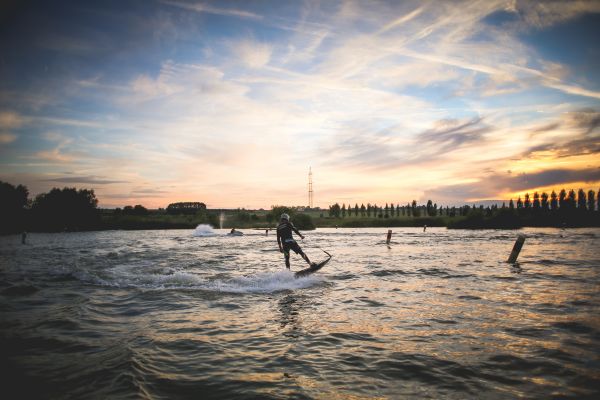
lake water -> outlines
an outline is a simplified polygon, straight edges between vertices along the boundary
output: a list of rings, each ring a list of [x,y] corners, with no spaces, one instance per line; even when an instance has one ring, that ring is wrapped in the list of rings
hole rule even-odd
[[[246,230],[242,237],[229,237],[226,231],[202,227],[196,230],[127,231],[45,234],[29,234],[27,245],[20,244],[20,236],[0,236],[0,333],[3,369],[3,397],[12,392],[11,398],[151,398],[256,399],[303,398],[326,399],[433,398],[599,398],[600,377],[600,229],[524,229],[519,231],[395,228],[390,246],[385,245],[386,229],[322,229],[306,232],[306,239],[299,242],[313,261],[324,259],[323,248],[335,256],[322,271],[300,280],[284,269],[274,233]],[[518,232],[528,236],[516,266],[505,263]],[[305,267],[301,258],[292,253],[292,272]]]

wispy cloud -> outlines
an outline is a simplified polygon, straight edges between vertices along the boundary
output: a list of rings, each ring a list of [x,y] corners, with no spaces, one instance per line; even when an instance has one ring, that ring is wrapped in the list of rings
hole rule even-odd
[[[471,183],[443,186],[424,192],[422,199],[435,199],[444,203],[458,204],[465,200],[471,201],[484,200],[509,200],[501,196],[510,193],[521,192],[535,188],[554,187],[558,190],[573,183],[594,183],[600,181],[600,168],[590,168],[581,170],[563,169],[553,169],[532,173],[525,174],[497,173],[485,175]]]
[[[248,39],[244,39],[230,44],[233,55],[233,59],[238,59],[246,66],[252,68],[261,68],[268,64],[270,60],[272,52],[272,47],[268,44]]]
[[[24,119],[21,115],[13,111],[4,111],[0,113],[0,130],[8,130],[18,128],[23,125]]]
[[[177,7],[196,12],[203,13],[227,16],[249,19],[255,19],[259,20],[264,18],[260,15],[249,11],[231,8],[222,8],[213,6],[206,2],[191,2],[169,1],[161,1],[161,3]]]
[[[9,133],[0,133],[0,144],[8,144],[14,142],[18,137],[17,135]]]
[[[600,3],[593,1],[570,1],[566,2],[556,1],[546,1],[542,2],[536,1],[516,1],[509,4],[504,10],[518,15],[518,24],[523,28],[531,28],[542,29],[577,17],[585,13],[600,13]],[[513,22],[512,25],[517,25]]]
[[[436,122],[433,128],[421,133],[416,136],[416,143],[436,149],[434,154],[444,154],[454,150],[466,144],[471,144],[484,145],[485,134],[491,132],[492,128],[484,123],[482,117],[477,117],[467,121],[463,121],[452,119],[441,120]]]
[[[50,182],[55,182],[67,184],[79,184],[100,185],[104,185],[122,183],[127,183],[127,181],[119,180],[115,180],[102,178],[95,176],[91,176],[66,176],[48,179],[45,179],[45,181]]]
[[[12,111],[4,111],[0,113],[0,145],[6,145],[14,142],[18,139],[18,135],[13,132],[12,131],[21,127],[24,123],[24,118],[16,112]]]

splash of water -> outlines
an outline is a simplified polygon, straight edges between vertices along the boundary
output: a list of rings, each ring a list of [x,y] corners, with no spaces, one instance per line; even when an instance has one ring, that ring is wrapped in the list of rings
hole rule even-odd
[[[292,290],[310,287],[321,280],[315,276],[311,276],[299,279],[295,277],[293,272],[286,270],[284,271],[262,273],[243,277],[239,277],[228,280],[216,280],[211,282],[205,289],[221,292],[236,293],[271,293],[286,290]]]
[[[215,236],[215,233],[212,226],[207,224],[201,224],[197,226],[192,234],[192,236],[197,237]]]
[[[288,270],[273,272],[268,272],[236,277],[231,276],[214,279],[188,272],[169,269],[153,268],[148,265],[138,264],[120,264],[102,272],[96,271],[78,271],[72,275],[76,279],[102,286],[121,287],[132,287],[150,290],[201,290],[225,293],[272,293],[285,290],[295,290],[310,287],[322,281],[316,276],[296,278],[293,272]]]
[[[219,223],[220,229],[223,229],[223,223],[225,219],[224,213],[222,211],[219,216]]]

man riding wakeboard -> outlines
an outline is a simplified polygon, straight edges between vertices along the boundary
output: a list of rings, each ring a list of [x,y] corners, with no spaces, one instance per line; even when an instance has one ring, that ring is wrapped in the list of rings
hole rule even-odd
[[[281,215],[280,222],[277,228],[277,239],[280,252],[284,253],[286,269],[290,269],[290,250],[293,250],[295,253],[300,255],[311,267],[317,264],[315,263],[311,263],[307,255],[302,250],[298,244],[294,239],[292,235],[293,231],[303,239],[305,238],[290,221],[290,216],[285,213]]]

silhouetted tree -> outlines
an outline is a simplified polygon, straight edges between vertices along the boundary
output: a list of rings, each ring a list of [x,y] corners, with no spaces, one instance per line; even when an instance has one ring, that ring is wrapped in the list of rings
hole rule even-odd
[[[517,209],[522,209],[523,207],[523,203],[520,196],[519,195],[517,202]]]
[[[565,209],[566,207],[566,197],[567,195],[565,189],[562,189],[559,194],[559,198],[558,202],[560,210],[561,209]]]
[[[531,206],[530,198],[528,193],[525,194],[524,207],[527,209],[529,209]]]
[[[417,204],[416,200],[413,200],[412,203],[411,207],[412,209],[412,215],[415,217],[419,217],[420,215],[420,211],[418,207],[417,208]]]
[[[329,207],[329,215],[333,217],[338,218],[340,217],[341,209],[340,205],[337,203],[335,203],[335,204]]]
[[[282,205],[272,205],[270,210],[265,216],[266,220],[271,223],[272,222],[278,223],[280,221],[281,215],[285,213],[289,215],[291,219],[294,219],[297,214],[297,207],[286,206]],[[331,211],[331,206],[330,209]]]
[[[97,208],[98,201],[93,190],[69,188],[59,189],[54,187],[50,192],[39,194],[32,203],[32,212],[36,223],[41,229],[53,231],[64,230],[85,230],[97,228],[99,221],[99,214]]]
[[[355,212],[355,216],[358,217],[359,215],[359,207],[357,203],[355,203],[354,212]]]
[[[551,199],[550,204],[550,208],[553,210],[557,210],[558,208],[558,204],[557,195],[555,191],[553,190],[550,197]]]
[[[22,185],[14,186],[8,183],[0,181],[0,233],[12,233],[24,230],[26,227],[25,212],[29,202],[28,197],[29,193],[27,187]]]
[[[548,198],[548,194],[544,192],[542,192],[541,197],[541,208],[545,211],[547,211],[549,208]]]
[[[366,208],[364,204],[365,203],[361,204],[361,215],[363,218],[366,214]]]
[[[168,214],[174,215],[179,214],[183,214],[192,215],[206,210],[206,204],[202,202],[179,202],[175,203],[172,203],[167,206],[166,210]]]
[[[576,195],[574,190],[572,189],[571,189],[568,194],[567,200],[568,206],[569,209],[571,210],[575,209],[576,205]]]
[[[344,202],[341,209],[341,214],[342,218],[345,218],[346,214],[346,206]]]
[[[510,199],[509,204],[509,209],[514,209],[514,204],[512,199]]]
[[[594,211],[595,209],[595,193],[593,190],[589,190],[588,193],[587,197],[588,211]]]
[[[139,204],[137,205],[135,205],[133,209],[135,215],[148,215],[148,209],[143,206]]]
[[[535,191],[533,197],[533,201],[532,205],[533,209],[537,209],[536,210],[540,208],[540,197],[537,191]]]
[[[579,189],[578,193],[577,194],[577,207],[582,211],[587,209],[586,204],[587,206],[587,197],[583,189]]]

